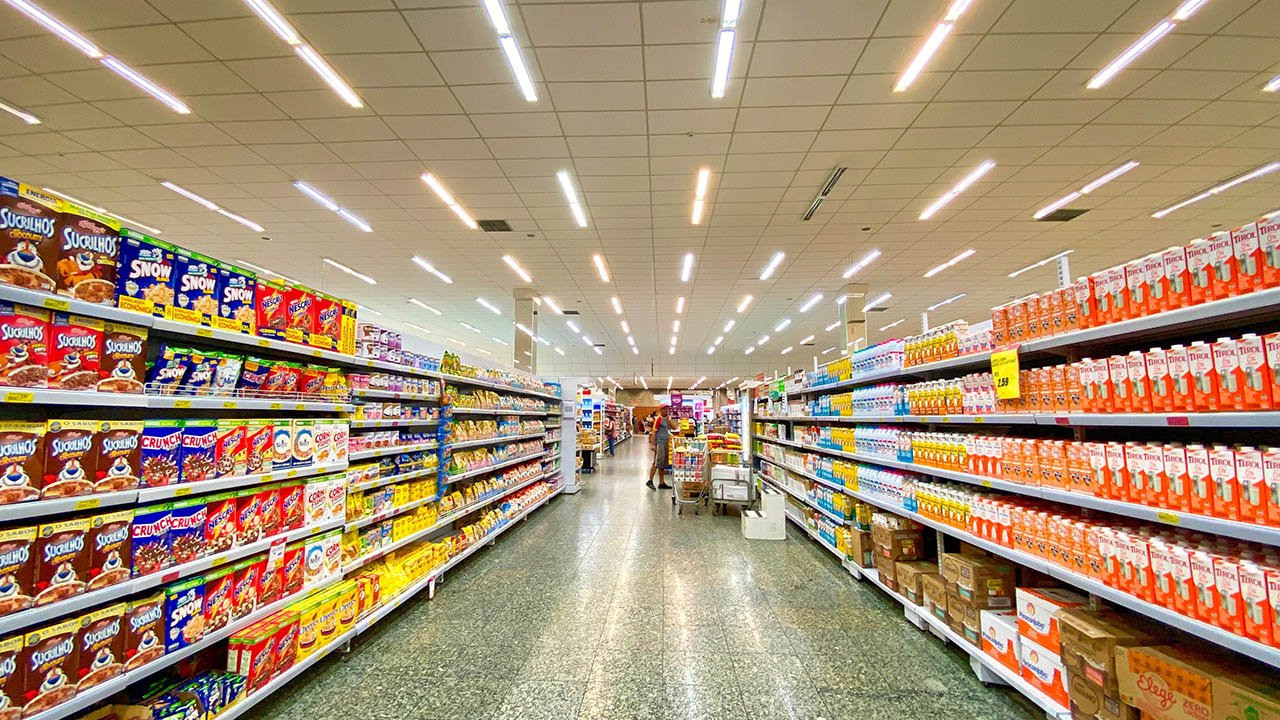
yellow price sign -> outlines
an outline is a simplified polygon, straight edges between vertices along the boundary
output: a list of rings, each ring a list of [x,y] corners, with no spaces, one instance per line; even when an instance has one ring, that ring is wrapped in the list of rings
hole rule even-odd
[[[44,298],[42,303],[45,308],[60,311],[68,311],[70,308],[69,301],[61,299],[49,297],[51,298]]]
[[[34,393],[29,391],[12,391],[5,393],[4,400],[9,403],[32,403],[34,400]]]
[[[997,397],[1001,399],[1015,399],[1020,397],[1020,388],[1019,384],[1020,368],[1017,346],[1009,349],[993,352],[991,358],[991,368]]]

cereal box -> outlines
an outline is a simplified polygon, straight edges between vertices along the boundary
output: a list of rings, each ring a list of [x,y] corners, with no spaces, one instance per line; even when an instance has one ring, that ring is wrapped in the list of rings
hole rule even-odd
[[[96,387],[98,392],[129,393],[143,393],[142,379],[146,373],[146,343],[148,332],[146,328],[108,321],[103,323],[102,340],[102,350],[99,362],[99,380]]]
[[[132,559],[131,526],[134,514],[132,508],[122,511],[106,513],[89,518],[89,529],[86,543],[89,549],[88,584],[86,590],[92,591],[111,586],[124,581],[130,577]]]
[[[119,603],[101,609],[81,617],[77,637],[79,663],[75,679],[80,690],[88,689],[123,673],[124,669],[125,619],[127,603]]]
[[[247,468],[247,456],[245,442],[246,426],[243,420],[225,418],[217,420],[217,428],[214,457],[214,477],[245,476]]]
[[[24,716],[31,716],[65,702],[75,696],[77,691],[75,680],[79,659],[75,640],[79,630],[79,618],[74,618],[25,634],[23,644],[21,668],[25,675],[25,689],[24,696],[28,698],[24,711]]]
[[[186,483],[201,482],[215,477],[214,470],[215,450],[218,434],[218,420],[209,418],[188,420],[184,422],[182,434],[181,469],[181,482]]]
[[[96,469],[93,464],[94,458],[92,451],[94,435],[101,423],[97,420],[57,419],[46,422],[44,469],[41,485],[41,494],[44,499],[91,494]]]
[[[15,527],[0,530],[0,578],[4,578],[0,585],[5,594],[0,599],[0,616],[32,607],[34,593],[35,562],[31,562],[37,527]]]
[[[121,230],[116,287],[118,305],[123,309],[163,318],[174,301],[174,277],[175,247],[167,242],[153,238],[126,228]]]
[[[0,302],[0,386],[42,388],[47,387],[50,312],[44,309],[6,302]],[[4,269],[0,266],[0,277]]]
[[[163,656],[165,652],[165,594],[161,592],[151,596],[131,601],[125,614],[125,632],[124,655],[126,672],[137,669]]]
[[[211,326],[213,317],[217,315],[219,304],[217,294],[218,272],[219,264],[216,260],[198,253],[177,247],[174,252],[173,271],[174,302],[166,311],[166,319],[198,325]]]
[[[51,389],[72,390],[95,390],[100,378],[100,362],[102,347],[103,322],[99,319],[62,312],[54,312],[49,330],[48,367],[49,372],[48,385]]]
[[[0,261],[0,283],[53,293],[58,257],[57,224],[62,207],[61,201],[34,188],[0,176]]]
[[[58,225],[58,255],[56,284],[58,293],[86,302],[115,306],[118,247],[120,239],[120,224],[115,220],[74,203],[64,202]]]
[[[135,577],[161,571],[172,565],[171,541],[169,533],[173,505],[166,503],[139,508],[135,513],[131,527],[132,539],[133,573]]]
[[[254,273],[227,263],[221,263],[217,269],[217,295],[219,303],[217,315],[212,319],[215,328],[250,334],[256,334],[256,309],[255,305],[256,281]]]
[[[262,538],[261,514],[261,495],[257,489],[248,488],[236,492],[237,510],[237,545],[243,545],[257,541]]]
[[[204,615],[204,579],[200,576],[166,589],[165,605],[166,629],[165,653],[176,652],[203,639],[205,626]]]
[[[203,498],[206,504],[205,521],[205,544],[208,553],[212,554],[226,551],[234,547],[237,541],[238,527],[238,518],[237,495],[234,491]]]
[[[259,336],[280,339],[285,339],[288,322],[285,287],[282,283],[259,277],[256,282],[255,295],[256,317],[256,331]]]
[[[234,605],[234,568],[230,564],[203,575],[205,633],[213,633],[223,628],[230,622]]]
[[[207,522],[206,501],[203,497],[184,499],[173,504],[170,519],[170,544],[174,564],[182,564],[197,559],[205,555],[206,549],[206,528]]]
[[[35,593],[34,606],[41,606],[84,593],[87,584],[90,553],[85,541],[89,528],[89,518],[77,518],[39,526],[34,546],[35,571],[34,582]]]
[[[285,339],[297,343],[306,343],[315,329],[316,298],[315,291],[305,286],[295,283],[285,284],[285,312],[287,321]]]

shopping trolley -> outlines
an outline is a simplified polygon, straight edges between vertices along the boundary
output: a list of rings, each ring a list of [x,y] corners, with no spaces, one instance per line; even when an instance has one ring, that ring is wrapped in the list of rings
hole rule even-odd
[[[709,483],[707,473],[707,445],[704,439],[687,439],[681,438],[672,454],[673,487],[672,502],[678,509],[678,514],[682,514],[684,505],[693,505],[695,514],[700,514],[697,505],[700,501],[706,503]]]

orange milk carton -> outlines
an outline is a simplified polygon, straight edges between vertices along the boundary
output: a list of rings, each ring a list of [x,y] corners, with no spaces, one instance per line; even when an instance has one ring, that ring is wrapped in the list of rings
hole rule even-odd
[[[1192,390],[1194,410],[1198,412],[1217,412],[1220,408],[1220,401],[1218,389],[1218,376],[1214,368],[1214,359],[1211,345],[1198,341],[1190,344],[1186,351],[1192,379]]]
[[[1078,319],[1077,321],[1079,329],[1085,329],[1101,324],[1098,319],[1098,309],[1095,294],[1094,276],[1085,276],[1077,278],[1071,288]],[[1277,268],[1277,276],[1280,277],[1280,268]]]
[[[1269,410],[1273,408],[1273,398],[1266,357],[1264,342],[1260,336],[1249,332],[1241,336],[1235,343],[1242,384],[1241,388],[1243,400],[1242,410],[1249,411]]]
[[[1210,515],[1213,495],[1211,486],[1212,482],[1208,449],[1199,444],[1191,444],[1186,446],[1185,451],[1187,474],[1189,485],[1188,505],[1187,510],[1192,513],[1203,515]]]
[[[1124,269],[1128,306],[1128,318],[1136,318],[1146,316],[1149,312],[1149,299],[1150,295],[1144,259],[1137,259],[1124,264]]]
[[[1170,384],[1172,389],[1172,412],[1191,412],[1195,410],[1193,377],[1191,371],[1188,351],[1184,346],[1175,344],[1165,351],[1165,356],[1169,371]]]
[[[1212,299],[1223,299],[1239,294],[1238,279],[1238,269],[1233,249],[1231,235],[1227,232],[1219,232],[1209,238],[1209,245],[1213,278],[1211,283],[1212,289]]]
[[[1250,223],[1230,231],[1236,273],[1237,293],[1243,294],[1264,288],[1263,273],[1264,264],[1260,247],[1257,223]]]
[[[1259,243],[1262,262],[1262,278],[1263,286],[1267,288],[1280,286],[1280,213],[1267,219],[1257,221]]]
[[[1131,401],[1131,410],[1134,412],[1149,413],[1153,411],[1152,392],[1145,360],[1145,354],[1140,351],[1133,351],[1126,356],[1126,370],[1132,392]]]
[[[1235,455],[1232,448],[1222,445],[1214,445],[1209,451],[1209,461],[1212,491],[1210,509],[1210,515],[1229,520],[1240,520],[1239,498],[1240,494],[1239,480],[1236,474]]]
[[[1215,276],[1209,242],[1203,239],[1197,239],[1186,246],[1185,250],[1189,287],[1188,300],[1190,305],[1197,305],[1213,299],[1214,276]]]
[[[1242,446],[1235,449],[1236,478],[1239,490],[1239,517],[1240,521],[1261,525],[1266,524],[1267,509],[1264,497],[1267,491],[1265,480],[1263,462],[1263,453],[1257,448],[1250,446]]]
[[[1164,267],[1164,276],[1167,287],[1165,306],[1167,310],[1176,309],[1190,304],[1190,287],[1186,249],[1180,246],[1176,246],[1165,250],[1161,254],[1162,263]]]
[[[1213,363],[1217,380],[1219,405],[1221,411],[1238,411],[1244,409],[1243,388],[1245,383],[1243,373],[1241,369],[1235,341],[1229,338],[1219,338],[1212,346]]]

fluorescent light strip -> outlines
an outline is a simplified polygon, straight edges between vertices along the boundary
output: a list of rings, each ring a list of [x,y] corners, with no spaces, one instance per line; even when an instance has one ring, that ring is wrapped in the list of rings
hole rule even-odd
[[[803,345],[807,344],[813,341],[815,336],[814,335],[810,335],[800,340],[798,344]]]
[[[753,299],[753,295],[745,295],[742,299],[737,307],[737,312],[740,314],[749,306]]]
[[[905,318],[896,321],[885,326],[879,328],[879,331],[884,332],[905,322]]]
[[[495,314],[501,315],[501,311],[495,306],[488,301],[481,297],[477,297],[476,302],[481,305]]]
[[[681,272],[681,282],[688,282],[691,276],[694,259],[693,253],[687,253],[685,255]]]
[[[464,321],[459,321],[459,325],[474,332],[475,333],[479,334],[482,332],[477,328]]]
[[[471,229],[477,229],[478,225],[470,215],[458,205],[451,195],[438,180],[430,173],[424,173],[421,178],[437,195],[445,204],[461,218],[466,226]]]
[[[816,293],[800,307],[800,312],[805,313],[806,312],[823,299],[824,295],[821,293]]]
[[[413,256],[412,261],[423,269],[447,284],[452,284],[453,282],[451,278],[438,270],[424,259],[418,256]]]
[[[1169,20],[1163,20],[1149,31],[1090,79],[1086,86],[1089,89],[1097,89],[1107,84],[1112,78],[1174,28],[1175,24]]]
[[[112,212],[104,208],[82,200],[59,191],[48,187],[43,187],[42,190],[53,195],[57,196],[93,210],[101,214],[118,219],[128,227],[132,228],[141,229],[156,235],[160,235],[164,233],[157,228],[151,227],[136,221]]]
[[[842,277],[846,279],[851,277],[881,256],[881,251],[875,248],[855,264],[849,268],[843,273]]]
[[[791,324],[791,320],[788,318],[784,318],[779,324],[775,326],[775,332],[780,332]]]
[[[719,32],[715,64],[713,72],[711,96],[716,99],[724,97],[731,63],[736,32],[732,29],[723,29]]]
[[[408,301],[412,304],[427,310],[438,316],[443,316],[442,312],[434,307],[419,300],[411,297]]]
[[[923,277],[930,278],[949,268],[975,254],[977,250],[969,249],[965,251],[925,273]]]
[[[955,186],[932,204],[919,216],[919,220],[926,220],[930,218],[939,210],[960,194],[993,168],[995,167],[995,163],[989,160],[982,163],[979,167],[972,171]]]
[[[623,310],[618,297],[614,295],[611,299],[611,303],[614,310],[616,314],[621,315],[623,314]]]
[[[685,305],[685,297],[682,296],[677,298],[675,310],[676,313],[679,314],[683,313]]]
[[[1033,264],[1007,274],[1010,279],[1029,271],[1038,268],[1055,261],[1072,253],[1074,250],[1067,250],[1043,259]]]
[[[1052,213],[1058,209],[1081,197],[1081,193],[1077,192],[1073,192],[1037,210],[1033,215],[1033,219],[1040,219]]]
[[[102,58],[104,54],[92,43],[40,8],[25,0],[4,0],[10,5],[75,47],[91,59],[97,59]]]
[[[241,259],[236,259],[235,262],[238,265],[244,266],[268,275],[274,276],[291,283],[298,282],[293,279],[266,268]]]
[[[17,117],[29,125],[36,125],[41,124],[40,119],[29,113],[25,112],[7,104],[0,102],[0,109]]]
[[[491,340],[503,346],[509,346],[509,343],[494,336],[491,336]]]
[[[936,26],[896,84],[893,92],[903,92],[912,84],[946,38],[954,26],[952,22],[942,22]]]
[[[375,285],[378,283],[372,278],[330,258],[326,257],[321,259],[325,263],[359,279],[371,285]]]
[[[947,305],[966,296],[966,293],[961,293],[927,307],[927,311],[932,311],[940,307]]]
[[[592,258],[600,278],[602,282],[609,283],[609,275],[602,256],[598,254],[594,254]]]
[[[892,294],[886,292],[864,305],[862,312],[865,312],[882,304],[892,298]]]
[[[525,269],[523,269],[515,259],[509,255],[503,255],[502,259],[522,280],[528,283],[532,283],[532,278]]]
[[[424,327],[411,322],[406,321],[403,324],[408,327],[418,330],[427,334],[432,334],[432,331]]]
[[[777,251],[763,270],[758,278],[761,280],[765,280],[772,276],[775,271],[785,258],[785,253],[781,251]]]
[[[1218,194],[1237,185],[1280,170],[1280,162],[1274,162],[1214,187],[1194,197],[1162,210],[1153,213],[1151,217],[1158,219],[1162,218],[1172,212],[1204,199]]]

